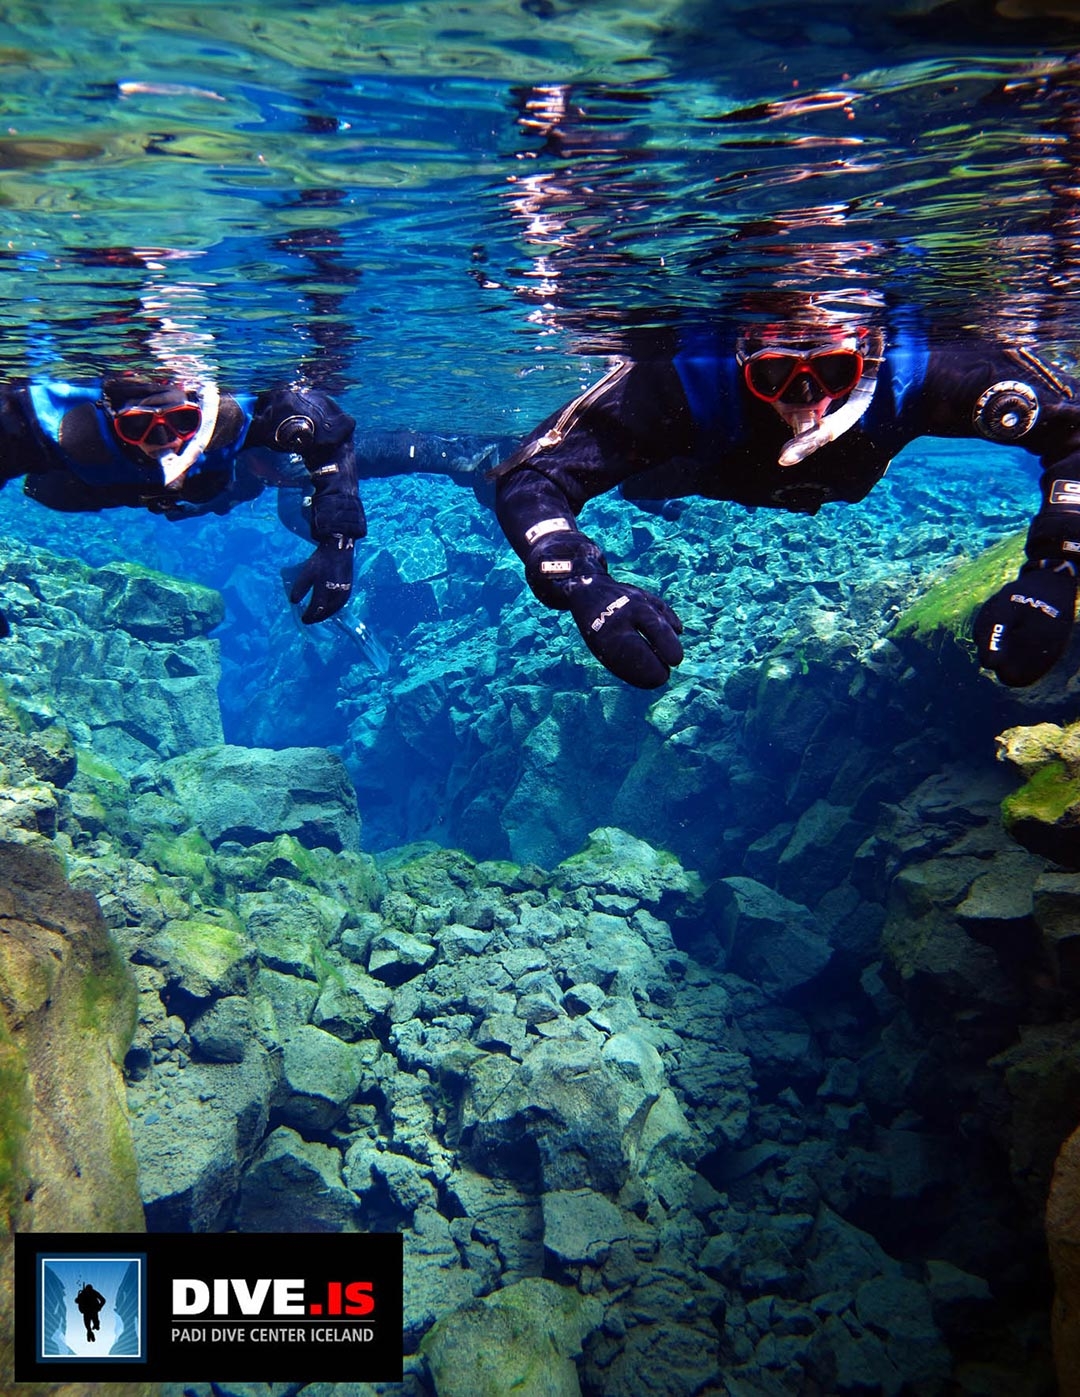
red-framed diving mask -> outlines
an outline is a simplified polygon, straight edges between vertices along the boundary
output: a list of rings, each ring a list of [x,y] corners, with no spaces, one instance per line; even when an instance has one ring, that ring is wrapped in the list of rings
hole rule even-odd
[[[830,346],[807,351],[765,347],[749,355],[743,363],[744,382],[754,396],[770,404],[803,405],[823,399],[832,400],[845,396],[857,385],[863,373],[864,357],[856,348]]]
[[[884,351],[884,336],[881,331],[864,327],[806,332],[805,326],[795,330],[778,325],[748,330],[737,342],[736,355],[744,385],[753,398],[770,405],[789,427],[794,440],[781,451],[779,465],[791,466],[844,433],[864,415],[873,396]]]

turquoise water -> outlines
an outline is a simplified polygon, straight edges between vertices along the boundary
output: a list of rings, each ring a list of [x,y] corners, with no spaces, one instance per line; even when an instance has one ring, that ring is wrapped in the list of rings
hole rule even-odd
[[[272,492],[228,515],[173,524],[128,510],[83,517],[49,513],[11,484],[0,493],[0,585],[14,623],[4,680],[40,726],[55,714],[92,762],[40,814],[76,885],[95,894],[140,978],[142,1020],[126,1067],[144,1200],[153,1230],[402,1229],[409,1271],[405,1384],[339,1383],[339,1397],[477,1397],[436,1381],[418,1346],[443,1312],[539,1275],[605,1307],[579,1350],[562,1334],[586,1397],[1049,1395],[1053,1390],[1043,1208],[1057,1146],[1074,1125],[1080,991],[1070,952],[1078,882],[1004,833],[998,806],[1018,780],[995,756],[995,737],[1012,725],[1075,717],[1077,651],[1033,701],[1003,692],[963,656],[894,646],[891,625],[927,586],[1028,522],[1038,494],[1032,458],[984,443],[916,441],[862,505],[805,518],[693,499],[676,522],[604,497],[587,516],[619,575],[662,592],[685,620],[686,662],[658,694],[628,690],[590,660],[566,619],[537,606],[482,499],[442,478],[363,482],[371,533],[358,548],[355,603],[388,657],[379,668],[331,627],[301,628],[285,603],[278,571],[308,551],[278,524]],[[911,0],[879,5],[603,0],[119,5],[62,3],[0,11],[0,374],[96,375],[116,367],[187,366],[242,391],[301,376],[330,388],[362,426],[515,437],[584,388],[632,338],[706,318],[728,328],[793,294],[856,311],[916,312],[940,338],[996,333],[1074,369],[1080,353],[1077,295],[1080,16],[1070,4]],[[113,563],[132,560],[221,591],[225,621],[168,642],[122,614]],[[279,787],[342,759],[360,811],[330,811],[342,861],[276,842]],[[207,761],[259,809],[236,834],[187,751],[221,740],[256,753]],[[221,923],[244,928],[244,960],[215,979],[202,958]],[[180,1381],[165,1397],[266,1397],[268,1386]],[[322,1063],[352,1056],[360,1090],[323,1098]],[[555,1043],[593,1096],[564,1098]]]

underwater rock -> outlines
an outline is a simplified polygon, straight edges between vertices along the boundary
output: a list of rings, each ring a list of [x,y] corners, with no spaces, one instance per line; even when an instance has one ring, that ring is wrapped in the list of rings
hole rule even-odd
[[[993,1060],[992,1065],[1002,1072],[1011,1102],[1012,1126],[1010,1132],[1009,1166],[1016,1185],[1029,1201],[1037,1216],[1042,1209],[1059,1149],[1076,1126],[1077,1102],[1080,1098],[1080,1024],[1075,1021],[1048,1025],[1029,1025],[1021,1028],[1018,1040]]]
[[[175,1048],[155,1075],[129,1086],[140,1185],[150,1231],[218,1231],[229,1226],[243,1171],[265,1133],[276,1076],[269,1055],[249,1040],[241,1062],[189,1062]]]
[[[1036,877],[1032,893],[1032,912],[1055,983],[1068,993],[1080,990],[1080,880],[1075,875],[1047,869]]]
[[[447,1178],[445,1186],[447,1194],[468,1220],[470,1238],[492,1248],[499,1259],[502,1285],[506,1286],[524,1277],[542,1274],[544,1266],[543,1215],[540,1201],[532,1190],[519,1189],[511,1181],[487,1177],[465,1167],[457,1167]]]
[[[71,888],[53,852],[0,840],[0,1204],[5,1226],[0,1238],[0,1388],[13,1392],[12,1369],[13,1318],[11,1233],[18,1231],[143,1232],[145,1224],[120,1068],[134,1029],[135,987],[92,898]],[[149,1389],[141,1384],[131,1390],[134,1397]]]
[[[466,1304],[440,1318],[420,1347],[430,1372],[437,1397],[504,1397],[509,1391],[524,1397],[580,1397],[581,1387],[573,1359],[580,1354],[584,1340],[603,1318],[599,1302],[548,1280],[530,1277],[505,1287],[486,1298]]]
[[[993,950],[970,937],[952,910],[966,900],[976,879],[985,872],[985,861],[972,856],[938,858],[908,865],[892,880],[881,944],[888,963],[912,993],[976,1007],[988,1017],[1018,1003],[1020,989],[1005,972]]]
[[[437,947],[419,937],[406,932],[387,929],[376,934],[372,939],[368,964],[368,972],[370,976],[390,986],[400,985],[419,974],[434,962],[438,953]]]
[[[594,890],[611,892],[634,898],[653,911],[659,911],[666,899],[674,895],[687,896],[699,886],[696,875],[684,869],[677,858],[615,827],[602,827],[592,830],[584,847],[577,853],[559,863],[553,872],[555,885],[569,890],[584,886]]]
[[[778,859],[776,870],[776,885],[779,891],[789,897],[798,896],[806,905],[815,906],[830,889],[837,887],[847,878],[855,851],[867,835],[866,825],[852,819],[848,809],[830,804],[827,800],[817,799],[800,816]]]
[[[708,907],[723,965],[758,986],[768,997],[781,999],[815,980],[828,966],[833,952],[811,911],[748,877],[723,878],[709,890]]]
[[[248,998],[240,996],[228,996],[217,1000],[189,1026],[194,1057],[210,1061],[235,1063],[243,1061],[248,1042],[252,1035],[252,1024]]]
[[[633,1230],[619,1208],[603,1196],[588,1190],[554,1190],[543,1193],[542,1200],[545,1249],[561,1264],[602,1263],[616,1242],[629,1236]]]
[[[164,762],[153,774],[154,786],[179,804],[189,823],[197,827],[215,848],[226,841],[249,845],[271,841],[281,833],[292,835],[303,847],[358,852],[360,823],[353,789],[341,760],[323,748],[251,749],[225,745],[191,752]]]
[[[271,878],[263,891],[239,894],[236,903],[247,932],[264,966],[297,977],[315,980],[323,948],[339,934],[348,911],[341,902],[325,896],[311,888],[287,879]]]
[[[588,1188],[615,1193],[627,1177],[629,1163],[623,1137],[626,1110],[625,1079],[603,1059],[598,1046],[578,1040],[539,1041],[518,1065],[499,1054],[486,1054],[468,1068],[461,1110],[462,1141],[479,1170],[530,1182],[538,1171],[546,1190]],[[641,1089],[636,1093],[642,1106],[649,1098]]]
[[[222,741],[222,726],[217,691],[219,664],[217,643],[204,634],[221,619],[221,598],[206,589],[126,564],[116,564],[99,570],[6,540],[0,546],[0,590],[8,600],[16,623],[12,642],[5,650],[5,680],[11,694],[43,727],[58,717],[79,743],[129,772],[145,761]]]
[[[370,1064],[377,1049],[376,1044],[352,1045],[314,1025],[304,1025],[285,1041],[282,1060],[282,1076],[277,1096],[277,1105],[284,1123],[300,1131],[321,1132],[330,1128],[339,1120],[358,1089],[366,1066]]]
[[[304,1139],[295,1131],[282,1124],[265,1140],[244,1177],[236,1218],[237,1229],[247,1232],[350,1232],[359,1230],[359,1205],[355,1195],[343,1184],[341,1152],[329,1145]]]
[[[5,1047],[3,1074],[3,1205],[21,1230],[144,1230],[128,1121],[121,1107],[120,1068],[133,1032],[136,994],[130,972],[115,948],[92,898],[71,888],[56,857],[47,850],[0,842],[0,1039]]]
[[[458,1306],[469,1302],[486,1287],[483,1272],[466,1265],[463,1254],[465,1247],[457,1240],[468,1227],[468,1220],[452,1230],[452,1223],[434,1208],[423,1204],[417,1208],[411,1226],[404,1233],[404,1273],[405,1291],[404,1336],[406,1351],[412,1352],[438,1318],[454,1312]]]
[[[1080,722],[1061,727],[1047,722],[1028,727],[1010,728],[998,737],[998,758],[1015,766],[1026,778],[1026,785],[1003,800],[1002,816],[1005,827],[1014,839],[1035,853],[1071,869],[1080,869]]]
[[[311,1015],[311,1020],[314,1025],[348,1042],[374,1037],[379,1025],[384,1022],[393,997],[389,988],[351,965],[337,966],[324,983]]]
[[[968,664],[975,656],[972,628],[975,613],[985,600],[1016,576],[1024,559],[1024,533],[1018,533],[1000,541],[975,558],[960,565],[943,580],[931,587],[900,615],[890,634],[890,640],[905,649],[916,643],[939,655],[951,647],[961,650]]]
[[[236,918],[210,908],[200,916],[169,919],[161,929],[142,936],[131,957],[138,964],[154,965],[163,971],[165,982],[187,1000],[204,1001],[246,991],[255,948],[244,934]]]
[[[1080,1129],[1076,1129],[1062,1146],[1055,1163],[1046,1211],[1046,1234],[1055,1287],[1055,1294],[1051,1315],[1054,1354],[1060,1397],[1077,1397],[1080,1392]]]
[[[89,585],[100,589],[103,603],[103,620],[108,624],[120,627],[138,638],[155,641],[176,641],[204,635],[221,623],[225,613],[224,603],[219,593],[210,588],[161,573],[137,564],[116,562],[90,571],[87,578]]]

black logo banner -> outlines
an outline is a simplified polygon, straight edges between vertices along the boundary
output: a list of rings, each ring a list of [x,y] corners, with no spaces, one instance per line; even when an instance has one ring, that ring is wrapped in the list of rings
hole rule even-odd
[[[394,1382],[402,1379],[403,1241],[400,1234],[31,1234],[15,1235],[15,1377],[17,1381],[252,1381]]]

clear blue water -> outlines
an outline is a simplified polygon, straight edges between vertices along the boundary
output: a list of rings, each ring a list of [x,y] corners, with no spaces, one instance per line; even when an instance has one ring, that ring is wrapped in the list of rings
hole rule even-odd
[[[153,6],[6,6],[0,24],[1,106],[0,372],[78,375],[156,364],[195,365],[237,390],[303,375],[332,389],[363,427],[520,434],[593,380],[630,332],[708,317],[730,325],[796,291],[850,306],[916,307],[939,336],[997,331],[1068,364],[1075,362],[1077,31],[1060,7],[905,3],[868,10],[848,5],[482,3],[194,6],[171,1]],[[223,589],[229,611],[222,638],[227,736],[285,746],[305,728],[289,705],[267,723],[274,674],[303,643],[282,607],[278,569],[305,551],[277,525],[270,495],[228,517],[174,525],[127,511],[58,517],[23,499],[14,484],[0,494],[0,527],[91,563],[130,557]],[[843,553],[855,589],[891,569],[923,575],[1027,522],[1035,475],[1025,455],[917,443],[857,514],[833,513],[822,538],[867,529],[871,542]],[[372,735],[358,736],[373,696],[411,681],[454,604],[453,589],[404,609],[363,570],[382,548],[398,559],[417,546],[416,517],[456,508],[495,558],[504,548],[490,516],[444,482],[364,483],[371,533],[362,550],[358,608],[385,638],[394,663],[389,677],[341,669],[333,714],[319,703],[319,736],[344,754],[362,783]],[[780,628],[737,635],[721,648],[706,607],[686,634],[689,674],[723,676],[766,652]],[[711,555],[716,535],[743,528],[741,512],[701,503],[685,517],[682,540]],[[368,830],[374,844],[461,828],[438,813]],[[468,613],[458,624],[484,650],[499,649],[498,615]],[[765,554],[782,559],[792,521],[758,516]],[[902,537],[942,523],[943,547],[912,560]],[[627,538],[619,556],[652,582],[654,564]],[[683,610],[701,597],[675,581],[674,603]]]

